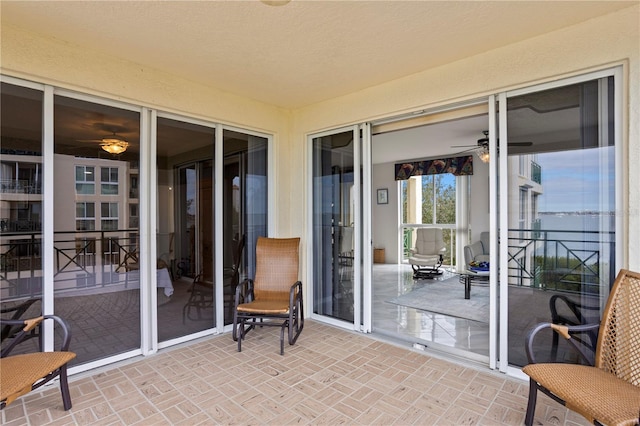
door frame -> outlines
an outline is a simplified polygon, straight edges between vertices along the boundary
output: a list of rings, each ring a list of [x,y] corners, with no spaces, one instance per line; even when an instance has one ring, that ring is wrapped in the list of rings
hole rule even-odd
[[[307,241],[309,241],[309,248],[306,253],[308,291],[307,304],[307,311],[312,319],[343,328],[364,332],[371,332],[371,309],[370,266],[367,274],[367,267],[372,261],[372,253],[365,249],[363,241],[370,241],[370,231],[363,230],[370,226],[370,209],[371,195],[367,190],[370,186],[371,164],[363,162],[363,158],[370,158],[370,126],[366,123],[361,123],[320,132],[307,134],[307,145],[309,154],[307,156],[307,168],[310,172],[307,181],[307,191],[309,195],[307,203]],[[314,313],[314,268],[313,264],[314,254],[313,236],[314,228],[314,213],[313,208],[315,200],[313,185],[313,139],[350,131],[353,135],[353,143],[354,179],[353,192],[355,201],[354,216],[354,249],[353,272],[353,323],[335,318]],[[362,169],[362,177],[357,171]],[[363,280],[363,267],[365,271]]]
[[[508,98],[567,86],[608,77],[614,77],[614,119],[615,212],[623,212],[627,194],[624,190],[624,174],[629,170],[623,162],[623,123],[624,117],[622,112],[623,88],[623,68],[621,64],[601,70],[577,75],[570,77],[543,83],[531,85],[517,89],[498,93],[499,148],[502,153],[507,152],[507,102]],[[519,367],[509,366],[508,360],[508,285],[499,287],[499,350],[497,362],[500,372],[520,378],[528,380],[528,376],[523,373]],[[508,200],[507,193],[509,182],[507,166],[507,155],[499,157],[499,178],[497,183],[500,189],[499,193],[504,194],[499,200],[499,214],[496,209],[491,209],[492,225],[496,219],[500,223],[508,224]],[[615,260],[617,269],[624,267],[628,263],[623,249],[627,244],[627,237],[623,231],[624,225],[623,220],[615,220]],[[497,264],[498,259],[508,259],[508,244],[501,245],[498,250],[494,250],[493,244],[497,245],[497,239],[492,238],[492,244],[491,253],[498,253],[499,258],[489,260]],[[500,262],[499,269],[500,282],[508,283],[508,262]],[[508,241],[508,226],[502,226],[499,232],[500,241]],[[490,148],[496,148],[498,144],[490,136]],[[497,151],[490,153],[491,158],[497,158]],[[497,197],[492,197],[494,203]]]

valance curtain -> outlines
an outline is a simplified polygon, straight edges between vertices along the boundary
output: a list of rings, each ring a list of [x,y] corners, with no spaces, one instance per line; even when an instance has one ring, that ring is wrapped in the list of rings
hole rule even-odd
[[[430,175],[437,174],[450,173],[456,176],[467,175],[473,175],[473,155],[454,157],[447,158],[395,164],[395,180],[406,180],[413,176]]]

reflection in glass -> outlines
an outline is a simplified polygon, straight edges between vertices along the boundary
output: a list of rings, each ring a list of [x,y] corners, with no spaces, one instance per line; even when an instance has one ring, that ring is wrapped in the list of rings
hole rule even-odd
[[[131,199],[127,184],[132,176],[138,176],[139,150],[139,113],[90,102],[54,96],[54,174],[55,178],[54,211],[54,312],[68,321],[73,330],[71,347],[79,356],[71,363],[84,363],[140,348],[140,293],[138,223],[129,221],[128,214],[131,205],[138,202]],[[107,153],[102,149],[103,139],[116,136],[128,142],[127,151],[117,155]]]
[[[552,320],[553,314],[549,302],[558,310],[557,322],[598,321],[600,309],[606,299],[616,271],[615,258],[615,218],[613,106],[613,78],[605,78],[569,86],[510,98],[508,104],[508,163],[510,180],[509,203],[509,338],[509,363],[521,366],[527,363],[521,338],[536,322]],[[535,343],[541,360],[551,357],[560,362],[576,362],[576,357],[562,342],[558,343],[550,333]],[[577,318],[571,310],[575,303],[581,306],[577,310],[584,318]],[[584,335],[585,344],[590,347],[595,336]]]
[[[215,324],[214,270],[213,181],[213,160],[215,133],[214,128],[161,117],[157,121],[157,207],[156,211],[157,229],[156,239],[157,245],[158,319],[158,332],[160,342],[213,328]],[[171,286],[173,293],[160,292],[164,285]]]
[[[0,166],[0,307],[3,312],[3,318],[26,318],[38,316],[42,310],[42,253],[41,249],[42,233],[42,112],[43,96],[42,92],[5,83],[1,83],[0,92],[1,115]],[[37,339],[31,339],[23,343],[12,352],[16,354],[31,351],[37,346]],[[2,328],[1,343],[3,347],[14,330]]]
[[[314,300],[314,313],[353,322],[354,318],[353,282],[354,278],[354,240],[355,202],[353,193],[354,185],[354,153],[353,132],[349,131],[333,135],[313,139],[313,242],[314,262],[313,266]]]
[[[255,271],[255,245],[259,236],[267,236],[268,226],[267,202],[268,198],[267,171],[268,171],[267,138],[224,129],[223,136],[224,167],[223,174],[223,252],[224,276],[223,286],[224,300],[224,324],[232,324],[233,298],[238,281],[248,277],[253,278]]]

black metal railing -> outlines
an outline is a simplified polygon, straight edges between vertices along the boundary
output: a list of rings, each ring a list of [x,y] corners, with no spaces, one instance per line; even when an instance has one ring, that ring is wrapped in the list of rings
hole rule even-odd
[[[29,194],[42,194],[42,189],[40,183],[29,180],[23,179],[0,179],[0,193],[6,193]]]
[[[534,228],[529,230],[509,229],[508,254],[509,284],[548,290],[553,290],[597,295],[602,285],[608,285],[613,282],[615,273],[615,232],[555,230]]]
[[[130,268],[137,268],[138,260],[138,229],[126,229],[109,231],[55,232],[54,251],[54,274],[56,281],[75,280],[74,287],[82,286],[77,281],[84,279],[87,286],[97,274],[107,275],[126,271]],[[0,245],[0,289],[4,295],[11,297],[33,296],[41,293],[42,267],[42,237],[40,233],[3,233]]]

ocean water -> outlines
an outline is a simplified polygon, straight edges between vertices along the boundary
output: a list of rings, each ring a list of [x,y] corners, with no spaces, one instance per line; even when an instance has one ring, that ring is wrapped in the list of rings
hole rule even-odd
[[[588,260],[588,263],[601,262],[609,263],[615,252],[615,216],[611,214],[604,214],[586,213],[582,214],[562,213],[540,215],[540,231],[537,238],[546,242],[537,245],[536,253],[540,255],[546,250],[546,256],[577,257]]]

